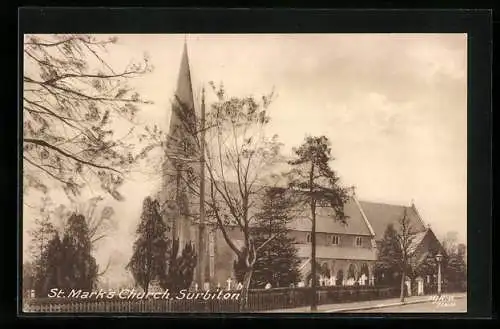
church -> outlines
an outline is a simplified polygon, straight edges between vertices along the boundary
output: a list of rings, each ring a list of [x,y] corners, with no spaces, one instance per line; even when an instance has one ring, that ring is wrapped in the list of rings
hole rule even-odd
[[[198,257],[198,264],[195,269],[194,281],[205,288],[223,286],[234,277],[233,265],[236,255],[227,243],[221,231],[212,223],[205,221],[203,202],[199,199],[201,194],[192,193],[187,182],[191,176],[199,174],[203,177],[202,149],[191,153],[196,142],[193,138],[199,121],[195,108],[187,48],[185,43],[182,56],[175,97],[172,106],[168,139],[166,143],[163,171],[163,184],[158,196],[162,205],[164,220],[169,228],[171,236],[179,239],[179,245],[182,246],[189,242],[194,244]],[[325,278],[321,278],[321,283],[331,285],[351,285],[357,282],[364,285],[375,285],[374,265],[377,260],[377,245],[382,240],[387,226],[392,223],[396,228],[399,220],[406,212],[414,235],[413,246],[420,261],[426,257],[430,250],[443,250],[442,246],[428,225],[424,223],[415,205],[395,205],[359,200],[354,190],[344,207],[344,211],[348,218],[346,225],[336,221],[331,208],[321,207],[317,208],[316,231],[316,253],[317,261]],[[311,265],[311,221],[307,218],[294,218],[289,224],[289,235],[295,239],[298,255],[301,259],[300,269],[303,281],[307,280]],[[237,225],[227,225],[226,232],[236,247],[243,248],[243,234]],[[201,106],[204,112],[204,96]]]

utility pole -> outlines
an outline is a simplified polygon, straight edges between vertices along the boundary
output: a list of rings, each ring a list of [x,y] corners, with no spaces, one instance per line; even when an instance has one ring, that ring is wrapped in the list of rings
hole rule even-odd
[[[205,91],[203,87],[202,92],[201,117],[200,137],[200,207],[199,211],[200,215],[198,237],[198,270],[197,272],[198,276],[197,280],[202,290],[206,279],[206,264],[207,248],[205,220]]]

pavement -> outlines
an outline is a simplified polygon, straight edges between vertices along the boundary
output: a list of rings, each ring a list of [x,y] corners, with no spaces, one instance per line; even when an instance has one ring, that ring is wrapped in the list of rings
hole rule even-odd
[[[411,304],[388,307],[379,308],[375,309],[369,309],[353,311],[349,313],[467,313],[467,300],[464,296],[464,298],[456,299],[452,302],[440,303],[434,303],[430,302],[426,303]]]
[[[366,301],[334,304],[318,305],[316,312],[323,313],[334,313],[353,312],[375,310],[381,309],[378,311],[387,313],[392,312],[412,312],[410,305],[427,303],[431,305],[441,306],[439,309],[443,312],[450,312],[450,309],[446,307],[446,304],[456,304],[457,300],[466,299],[466,293],[452,293],[450,294],[442,294],[446,299],[441,303],[433,303],[432,296],[418,296],[406,297],[404,302],[401,302],[399,298]],[[282,309],[267,311],[273,313],[310,313],[311,311],[309,306],[302,307],[286,309]],[[393,308],[400,309],[398,308],[405,307],[407,310],[390,311],[386,309]]]

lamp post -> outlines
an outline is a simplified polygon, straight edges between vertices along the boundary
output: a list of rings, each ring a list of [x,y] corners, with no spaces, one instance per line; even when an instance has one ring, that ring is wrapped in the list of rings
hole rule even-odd
[[[438,283],[438,288],[437,286],[438,292],[437,290],[438,296],[441,296],[441,262],[443,257],[441,253],[439,252],[436,256],[436,260],[438,264],[438,279],[437,277]]]

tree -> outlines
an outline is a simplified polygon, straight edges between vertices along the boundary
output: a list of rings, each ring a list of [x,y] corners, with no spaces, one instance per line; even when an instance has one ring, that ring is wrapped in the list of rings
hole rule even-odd
[[[406,208],[399,220],[397,229],[396,230],[392,224],[389,224],[384,235],[384,238],[380,245],[377,266],[377,271],[384,273],[397,273],[400,279],[400,299],[403,303],[405,295],[405,281],[407,276],[412,276],[415,269],[416,268],[414,256],[415,248],[413,241],[415,236],[408,216]]]
[[[404,300],[405,280],[407,275],[411,274],[414,268],[413,257],[415,249],[413,244],[414,236],[413,230],[411,226],[410,219],[407,215],[407,210],[405,207],[403,215],[399,220],[399,228],[397,232],[396,237],[400,247],[400,257],[398,260],[400,264],[401,278],[401,289],[400,298],[403,303]]]
[[[64,285],[65,289],[80,289],[89,291],[96,287],[98,276],[98,267],[95,259],[92,254],[92,246],[85,216],[73,213],[68,220],[67,225],[62,242],[62,247],[64,252],[63,257],[62,271],[63,275]]]
[[[466,248],[465,244],[458,244],[454,250],[447,254],[447,259],[446,263],[444,267],[444,277],[447,282],[456,289],[464,289],[465,285],[467,281],[467,271],[465,258],[465,254]]]
[[[131,272],[136,282],[147,294],[151,280],[160,279],[166,274],[168,243],[166,235],[167,228],[160,214],[160,207],[158,201],[154,200],[150,197],[146,197],[143,203],[143,207],[141,216],[141,220],[136,231],[137,235],[137,239],[134,244],[134,251],[130,261],[127,267]]]
[[[63,283],[63,278],[62,267],[65,260],[63,255],[64,251],[58,233],[56,232],[49,242],[46,249],[44,250],[40,259],[38,269],[35,275],[35,280],[34,285],[35,291],[35,295],[39,297],[47,297],[50,289],[57,288],[64,288]]]
[[[85,218],[92,250],[96,250],[100,241],[106,238],[116,227],[116,221],[114,217],[114,209],[110,206],[103,205],[101,204],[104,199],[101,195],[90,199],[85,202],[73,202],[69,207],[61,203],[53,212],[53,217],[59,219],[61,227],[66,227],[68,219],[71,218],[72,213],[81,214]],[[112,260],[108,260],[108,262],[104,268],[98,274],[98,276],[102,276],[108,270]]]
[[[334,160],[331,154],[331,147],[328,138],[324,136],[314,137],[310,136],[305,139],[304,143],[294,150],[296,158],[288,163],[292,165],[292,169],[288,175],[290,179],[289,186],[293,194],[296,204],[303,206],[306,211],[308,209],[312,223],[311,238],[311,252],[312,296],[311,311],[317,311],[317,298],[316,294],[317,280],[316,243],[316,208],[325,205],[330,207],[334,210],[335,216],[332,220],[346,221],[347,217],[344,213],[344,205],[348,199],[347,190],[339,185],[339,176],[330,167],[330,162]]]
[[[399,271],[399,260],[401,257],[401,249],[398,243],[396,231],[393,224],[389,224],[385,230],[383,239],[380,242],[378,246],[378,256],[374,271],[377,276],[377,281],[382,284],[388,284],[390,285],[394,284],[394,276],[393,275]]]
[[[277,287],[286,287],[293,283],[294,284],[300,280],[300,273],[298,269],[300,261],[297,255],[297,251],[294,245],[295,239],[288,237],[288,230],[287,225],[291,219],[292,202],[285,189],[276,187],[268,187],[263,195],[262,200],[263,200],[261,210],[256,216],[256,221],[255,225],[252,229],[251,234],[257,247],[264,243],[275,235],[277,236],[264,246],[260,251],[254,265],[254,272],[251,282],[250,287],[257,288],[264,288],[268,282]],[[241,282],[244,278],[244,274],[241,270],[241,264],[235,262],[234,266],[237,279]]]
[[[122,69],[113,68],[106,60],[106,52],[109,46],[117,42],[117,38],[103,39],[88,35],[26,35],[24,41],[23,108],[23,192],[33,187],[46,194],[52,182],[63,188],[69,197],[78,195],[82,187],[92,180],[99,181],[101,189],[117,199],[123,199],[117,189],[124,182],[124,174],[128,172],[132,164],[142,158],[151,147],[148,145],[137,151],[130,142],[133,137],[134,121],[140,105],[146,103],[127,83],[131,79],[149,72],[151,68],[147,57],[140,63],[133,63]],[[127,127],[119,132],[118,126]]]
[[[194,269],[196,265],[197,256],[194,247],[191,243],[186,243],[186,244],[180,256],[178,256],[179,246],[179,240],[175,238],[172,242],[172,246],[169,254],[168,263],[168,268],[164,276],[160,277],[160,286],[164,289],[168,289],[171,291],[177,291],[189,288],[193,281]]]
[[[102,196],[95,196],[83,202],[76,202],[68,206],[61,204],[54,210],[54,214],[61,222],[62,226],[66,225],[71,213],[77,213],[84,216],[88,227],[90,240],[93,248],[95,248],[97,243],[108,236],[112,230],[116,228],[116,222],[113,216],[115,212],[113,207],[101,204],[104,199]]]
[[[31,294],[31,290],[35,289],[34,288],[35,280],[35,276],[36,274],[34,266],[32,262],[24,262],[22,266],[22,283],[21,281],[23,296],[28,298]]]
[[[448,255],[449,255],[453,254],[457,252],[458,242],[458,232],[454,231],[449,231],[442,240],[442,244],[443,248]]]
[[[271,137],[266,136],[265,130],[270,120],[267,110],[273,95],[263,96],[261,102],[256,101],[254,97],[227,97],[223,85],[218,88],[211,84],[217,99],[211,106],[206,115],[206,120],[200,120],[194,116],[194,111],[177,97],[174,112],[179,119],[174,130],[180,131],[177,143],[169,146],[162,141],[173,139],[158,137],[159,145],[168,146],[166,156],[174,164],[175,178],[171,181],[176,187],[176,198],[181,217],[197,220],[200,215],[190,207],[192,201],[186,195],[191,195],[200,199],[201,174],[195,173],[193,163],[200,163],[205,169],[207,191],[203,192],[206,211],[206,220],[211,221],[221,232],[224,239],[242,265],[244,274],[241,303],[243,308],[246,307],[248,291],[257,254],[268,242],[264,242],[257,247],[251,233],[251,225],[255,218],[255,203],[263,188],[265,175],[281,158],[279,152],[281,146],[276,135]],[[237,227],[242,235],[243,246],[238,247],[228,232],[229,224]]]
[[[35,219],[35,228],[29,231],[31,238],[29,248],[31,256],[36,268],[36,263],[41,257],[47,247],[49,242],[53,237],[57,231],[47,215],[40,219]]]
[[[31,270],[33,279],[31,287],[34,289],[37,296],[44,296],[46,292],[44,289],[45,279],[47,276],[49,256],[52,251],[47,250],[51,242],[57,233],[56,229],[50,220],[48,214],[43,211],[44,207],[41,212],[42,219],[35,219],[35,228],[29,231],[31,238],[29,246],[30,254],[32,262],[31,265]],[[24,267],[27,264],[23,264],[23,274],[25,270]]]

